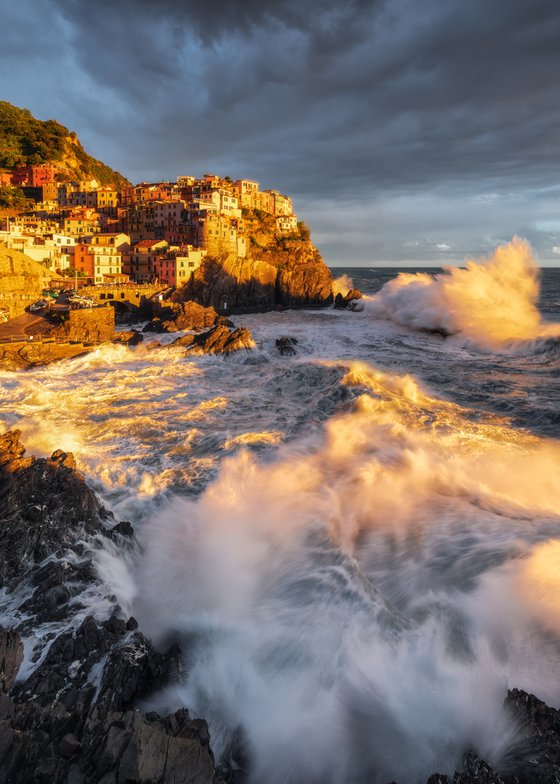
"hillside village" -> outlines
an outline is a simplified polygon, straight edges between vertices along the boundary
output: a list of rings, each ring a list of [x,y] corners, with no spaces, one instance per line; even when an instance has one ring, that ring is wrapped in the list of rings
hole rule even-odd
[[[47,270],[91,284],[112,284],[130,281],[138,283],[158,283],[177,287],[186,283],[205,257],[220,255],[245,258],[256,227],[264,222],[278,238],[308,239],[307,228],[297,220],[290,198],[274,190],[261,190],[258,181],[236,180],[206,174],[202,177],[181,176],[174,182],[141,183],[137,186],[101,184],[95,179],[65,180],[55,164],[38,163],[0,171],[0,188],[17,189],[27,200],[25,211],[7,213],[0,221],[0,242],[45,266]]]

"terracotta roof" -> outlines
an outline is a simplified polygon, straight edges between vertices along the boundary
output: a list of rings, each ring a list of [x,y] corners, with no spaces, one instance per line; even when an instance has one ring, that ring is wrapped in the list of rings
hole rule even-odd
[[[137,243],[134,247],[147,248],[152,247],[166,241],[162,240],[142,240]]]

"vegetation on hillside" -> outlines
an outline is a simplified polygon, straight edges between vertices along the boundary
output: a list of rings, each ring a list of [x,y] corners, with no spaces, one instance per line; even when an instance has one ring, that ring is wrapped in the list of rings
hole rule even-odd
[[[74,133],[55,120],[42,121],[35,119],[29,110],[19,108],[5,101],[0,101],[0,168],[11,170],[21,166],[46,163],[55,165],[61,171],[67,170],[73,178],[95,178],[101,184],[112,184],[119,188],[129,183],[122,175],[86,153]]]
[[[0,210],[10,210],[19,212],[23,212],[32,208],[34,202],[26,197],[24,193],[21,189],[9,186],[0,186]]]

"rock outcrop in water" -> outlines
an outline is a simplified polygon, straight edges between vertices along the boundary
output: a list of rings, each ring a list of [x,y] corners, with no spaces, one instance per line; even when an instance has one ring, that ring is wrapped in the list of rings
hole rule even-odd
[[[223,323],[223,317],[219,316],[213,307],[205,307],[191,300],[183,302],[167,301],[162,305],[155,303],[156,314],[144,328],[144,332],[169,333],[186,330],[200,331],[214,326],[219,323]]]
[[[229,354],[241,350],[248,350],[256,346],[248,329],[243,327],[232,329],[222,324],[218,325],[204,332],[197,334],[187,334],[172,342],[171,346],[186,346],[191,354]]]
[[[86,614],[80,598],[84,590],[103,590],[96,575],[92,551],[106,540],[126,548],[133,532],[129,523],[114,524],[113,516],[105,510],[77,470],[72,455],[58,450],[49,458],[26,457],[18,430],[0,436],[0,586],[6,590],[4,603],[13,610],[15,628],[0,630],[0,784],[31,782],[54,784],[81,784],[135,782],[218,784],[205,721],[192,721],[185,709],[165,718],[137,710],[134,702],[178,672],[181,654],[176,647],[165,653],[156,652],[131,617],[127,620],[113,600],[112,614],[97,618]],[[46,636],[37,650],[28,650],[24,662],[22,639],[29,635],[29,645],[40,628]],[[15,681],[23,661],[24,670]]]

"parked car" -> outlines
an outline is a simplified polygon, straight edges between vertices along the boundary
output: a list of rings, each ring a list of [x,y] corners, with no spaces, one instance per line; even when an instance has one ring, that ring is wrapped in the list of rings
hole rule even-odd
[[[29,306],[29,312],[39,312],[48,308],[48,304],[47,300],[41,299]]]

